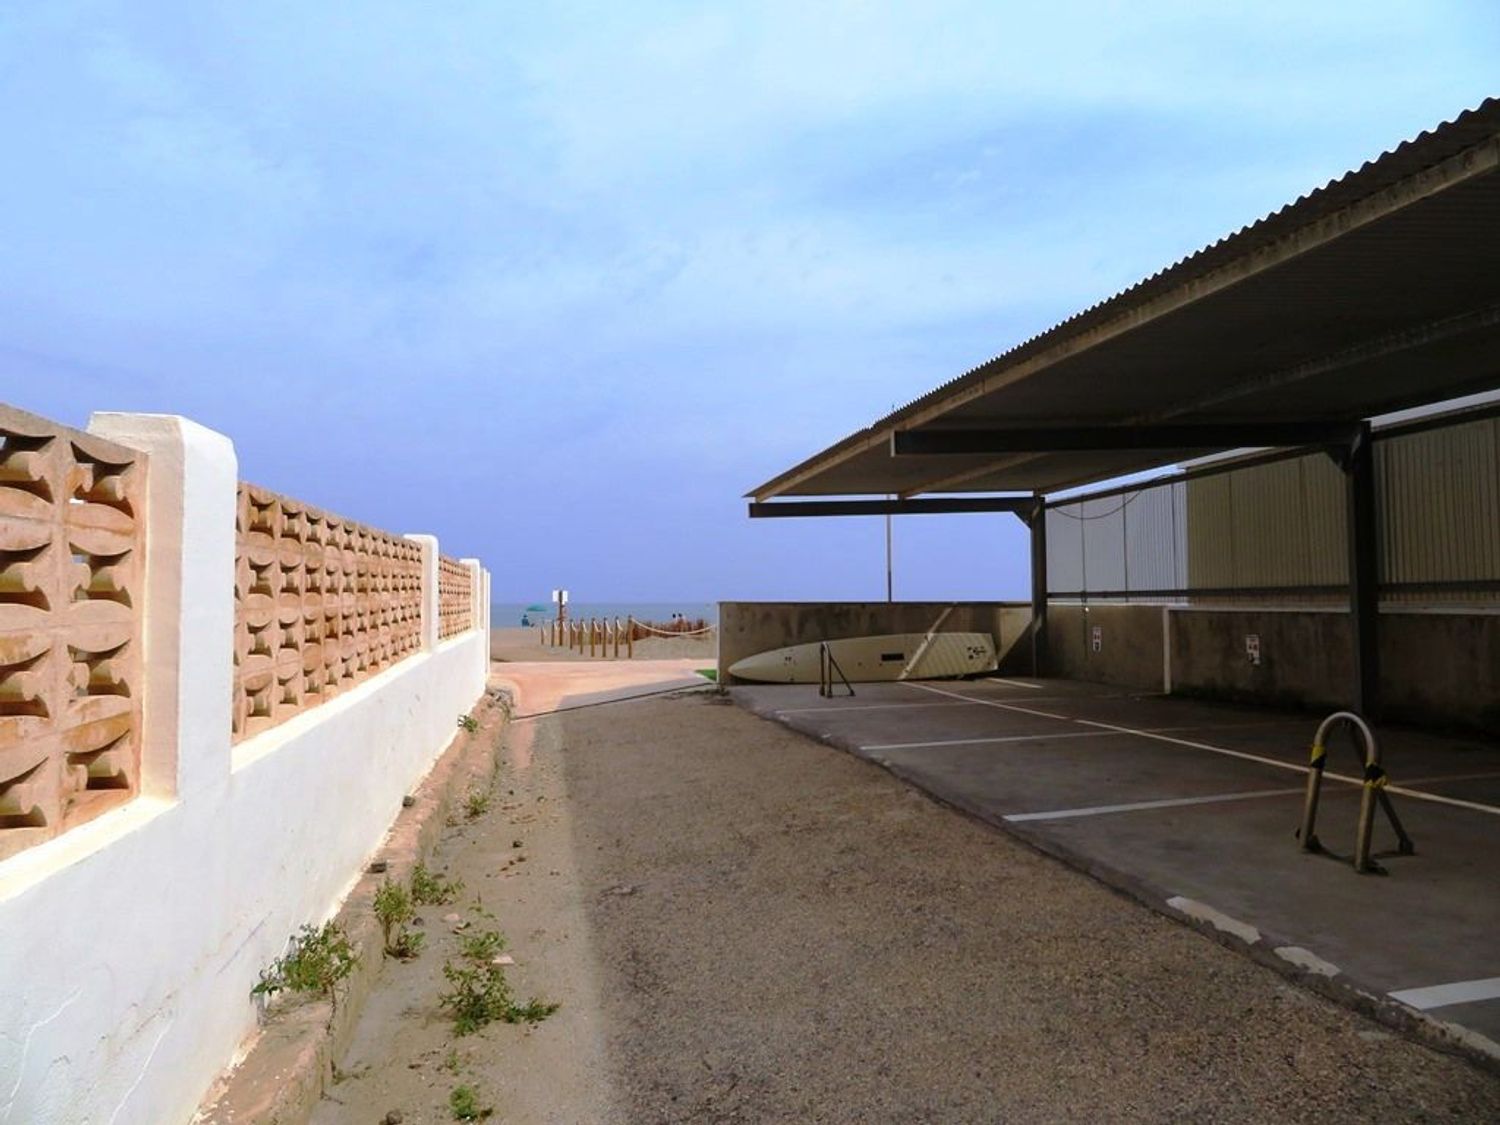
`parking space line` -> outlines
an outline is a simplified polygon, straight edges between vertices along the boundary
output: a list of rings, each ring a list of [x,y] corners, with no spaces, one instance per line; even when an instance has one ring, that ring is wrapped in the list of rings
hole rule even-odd
[[[1252,762],[1305,775],[1308,769],[1305,765],[1142,729],[1065,715],[992,700],[977,699],[916,682],[904,681],[905,686],[980,705],[1094,727]],[[1385,792],[1427,802],[1468,809],[1490,815],[1500,816],[1500,806],[1464,800],[1395,785],[1387,785]],[[1323,778],[1358,787],[1363,785],[1363,779],[1326,770]]]
[[[982,677],[987,682],[992,682],[1035,690],[1043,690],[1045,685],[998,677]]]
[[[1500,771],[1489,771],[1476,773],[1445,775],[1433,775],[1424,777],[1405,779],[1403,784],[1407,786],[1476,780],[1487,780],[1500,778]]]
[[[836,713],[894,709],[959,707],[964,704],[935,701],[931,702],[914,702],[879,704],[870,704],[846,706],[820,706],[782,709],[773,713],[777,715],[812,713]],[[965,701],[971,703],[976,701]]]
[[[927,684],[908,681],[901,681],[905,686],[964,701],[990,707],[1064,721],[1075,721],[1068,716],[986,699],[980,699],[933,687]]]
[[[1390,998],[1422,1011],[1449,1005],[1479,1002],[1487,1000],[1500,999],[1500,977],[1454,982],[1440,985],[1389,992]]]
[[[1166,799],[1039,812],[1006,815],[1001,818],[1012,822],[1039,821],[1092,816],[1135,811],[1187,806],[1300,794],[1304,791],[1299,787],[1244,792],[1226,793],[1193,797]]]
[[[1090,720],[1079,719],[1074,721],[1145,738],[1251,761],[1306,775],[1307,766],[1258,755],[1144,730]],[[1386,792],[1429,802],[1464,808],[1492,815],[1500,815],[1500,807],[1452,798],[1395,785],[1386,785]],[[1325,770],[1324,778],[1355,786],[1363,786],[1363,779]]]
[[[1049,734],[1036,734],[1008,736],[965,738],[947,740],[891,744],[876,744],[861,746],[860,751],[912,749],[967,745],[972,745],[1087,738],[1108,736],[1111,732],[1098,731]]]

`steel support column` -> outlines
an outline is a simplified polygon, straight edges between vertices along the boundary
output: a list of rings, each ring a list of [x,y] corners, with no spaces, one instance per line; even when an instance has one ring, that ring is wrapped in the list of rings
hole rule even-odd
[[[1027,520],[1031,535],[1031,589],[1032,623],[1031,629],[1032,673],[1035,677],[1044,675],[1047,667],[1047,609],[1048,593],[1046,527],[1046,505],[1039,494]]]
[[[1377,521],[1377,494],[1370,429],[1367,422],[1349,447],[1343,461],[1346,485],[1347,532],[1349,555],[1349,583],[1354,709],[1368,719],[1378,718],[1380,711],[1379,633],[1379,535]]]

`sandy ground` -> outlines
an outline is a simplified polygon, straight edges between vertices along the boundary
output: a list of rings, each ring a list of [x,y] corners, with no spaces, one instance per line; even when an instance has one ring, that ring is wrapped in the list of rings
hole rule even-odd
[[[424,911],[430,945],[415,963],[389,965],[318,1122],[376,1123],[395,1109],[407,1124],[449,1121],[448,1092],[465,1082],[506,1122],[1003,1121],[1479,1121],[1500,1119],[1500,1081],[1294,988],[1276,975],[912,790],[877,768],[759,720],[702,692],[599,705],[600,692],[629,690],[617,665],[504,667],[521,691],[521,714],[558,702],[578,709],[513,724],[490,813],[447,833],[438,860],[468,885],[461,904]],[[479,899],[512,939],[517,992],[561,1001],[562,1010],[534,1029],[499,1025],[458,1040],[436,1006],[442,961],[456,940],[440,917],[451,910],[474,922]],[[640,671],[670,684],[680,665]]]
[[[603,655],[593,658],[566,648],[555,648],[541,644],[538,629],[498,628],[491,632],[491,655],[494,660],[508,662],[583,662],[602,659]],[[716,634],[699,637],[652,637],[634,642],[635,659],[697,659],[700,667],[713,666],[717,651]],[[620,658],[624,659],[624,646]]]

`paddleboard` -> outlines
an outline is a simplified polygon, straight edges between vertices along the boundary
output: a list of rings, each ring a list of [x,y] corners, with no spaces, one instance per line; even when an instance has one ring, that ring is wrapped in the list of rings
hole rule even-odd
[[[951,633],[915,633],[838,639],[827,642],[833,656],[849,682],[885,682],[912,679],[952,678],[993,671],[997,668],[996,644],[990,634],[955,632]],[[732,676],[749,681],[769,683],[812,684],[820,682],[819,644],[815,642],[775,649],[744,658],[728,668]]]

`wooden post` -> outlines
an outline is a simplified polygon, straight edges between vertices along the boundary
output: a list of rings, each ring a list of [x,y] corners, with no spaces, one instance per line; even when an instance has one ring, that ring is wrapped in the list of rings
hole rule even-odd
[[[614,638],[613,655],[614,659],[619,659],[620,635],[621,624],[618,615],[614,620]]]
[[[627,659],[633,659],[634,623],[633,615],[627,616]]]

